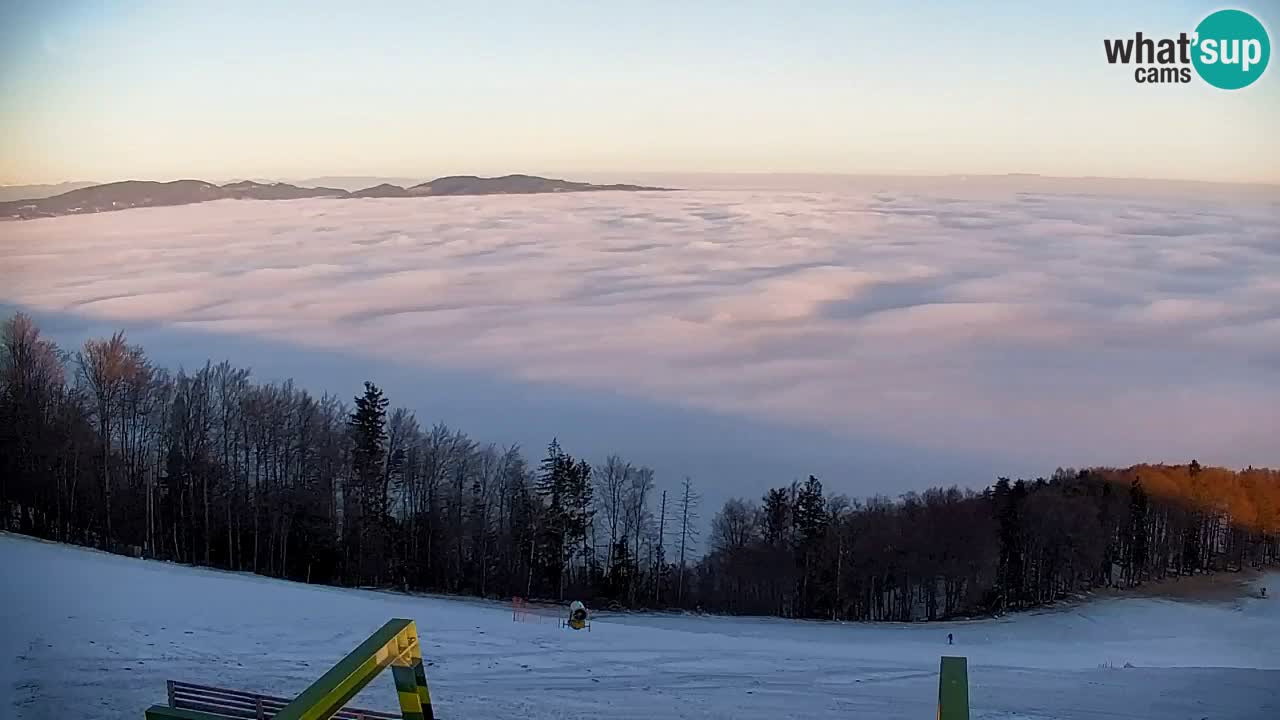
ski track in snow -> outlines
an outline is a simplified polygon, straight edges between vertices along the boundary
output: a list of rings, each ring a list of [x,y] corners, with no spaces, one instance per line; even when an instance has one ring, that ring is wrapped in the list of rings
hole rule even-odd
[[[499,603],[330,588],[127,558],[0,533],[0,717],[29,720],[75,717],[139,719],[147,705],[164,702],[166,678],[286,695],[296,694],[390,617],[414,618],[422,638],[437,717],[475,719],[640,718],[934,718],[939,656],[952,653],[969,657],[972,717],[1003,720],[1184,718],[1280,718],[1280,599],[1243,599],[1233,603],[1201,604],[1141,598],[1109,599],[1063,611],[1028,612],[999,619],[935,624],[855,624],[646,614],[598,616],[590,633],[561,630],[553,621],[513,624],[509,608]],[[390,673],[380,677],[353,702],[360,707],[397,710]],[[1280,589],[1275,573],[1258,583]],[[956,647],[946,647],[946,633],[955,633]]]

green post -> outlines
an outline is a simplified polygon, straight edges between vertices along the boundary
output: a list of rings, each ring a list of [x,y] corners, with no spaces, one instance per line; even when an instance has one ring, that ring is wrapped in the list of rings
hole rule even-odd
[[[942,656],[941,661],[939,684],[938,720],[969,720],[969,704],[967,674],[967,657]]]
[[[411,666],[393,665],[392,669],[403,720],[433,720],[434,716],[432,711],[429,694],[425,682],[425,674],[421,659],[417,659]]]

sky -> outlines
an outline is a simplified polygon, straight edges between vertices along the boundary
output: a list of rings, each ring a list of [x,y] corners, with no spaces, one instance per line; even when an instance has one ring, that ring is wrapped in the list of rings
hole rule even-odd
[[[1203,84],[1139,86],[1128,69],[1105,63],[1102,39],[1188,32],[1219,3],[1182,0],[1047,2],[942,2],[424,2],[153,2],[0,0],[0,184],[88,180],[386,175],[420,177],[454,174],[633,172],[971,174],[1028,173],[1280,183],[1280,83],[1275,67],[1248,89],[1228,93]],[[1255,0],[1233,5],[1251,11],[1276,33],[1280,2]]]

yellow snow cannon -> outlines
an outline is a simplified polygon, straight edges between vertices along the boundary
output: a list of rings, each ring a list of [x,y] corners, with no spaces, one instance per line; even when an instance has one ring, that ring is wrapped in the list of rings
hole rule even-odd
[[[589,613],[584,604],[580,601],[575,600],[570,605],[567,619],[562,624],[576,630],[586,629],[590,630],[590,624]]]

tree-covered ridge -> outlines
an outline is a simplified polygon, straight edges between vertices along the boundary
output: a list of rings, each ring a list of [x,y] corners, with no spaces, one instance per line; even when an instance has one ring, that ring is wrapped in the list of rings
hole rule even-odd
[[[823,501],[821,483],[815,478],[767,493],[760,504],[731,500],[713,521],[711,554],[703,563],[702,597],[734,612],[871,620],[935,619],[1040,606],[1076,592],[1107,586],[1127,587],[1166,577],[1274,563],[1280,555],[1280,472],[1253,468],[1238,472],[1193,463],[1181,466],[1139,465],[1124,469],[1057,470],[1051,477],[1030,481],[1002,478],[982,492],[937,488],[892,500],[882,497],[852,503],[840,496]]]
[[[859,620],[933,619],[1037,606],[1090,587],[1131,585],[1171,575],[1272,564],[1280,554],[1280,473],[1271,470],[1152,465],[1067,471],[1032,481],[1001,479],[980,493],[951,488],[857,501],[827,494],[818,477],[772,489],[759,501],[731,499],[712,519],[704,548],[698,495],[690,478],[672,479],[663,491],[653,471],[613,455],[596,464],[572,455],[553,438],[535,468],[518,448],[485,444],[441,423],[426,429],[411,411],[394,407],[372,381],[348,403],[334,395],[315,396],[291,383],[256,383],[248,370],[211,362],[192,372],[157,367],[121,333],[68,354],[43,337],[31,318],[18,313],[0,331],[0,528],[127,553],[319,583],[379,586],[503,597],[588,598],[592,603]]]

